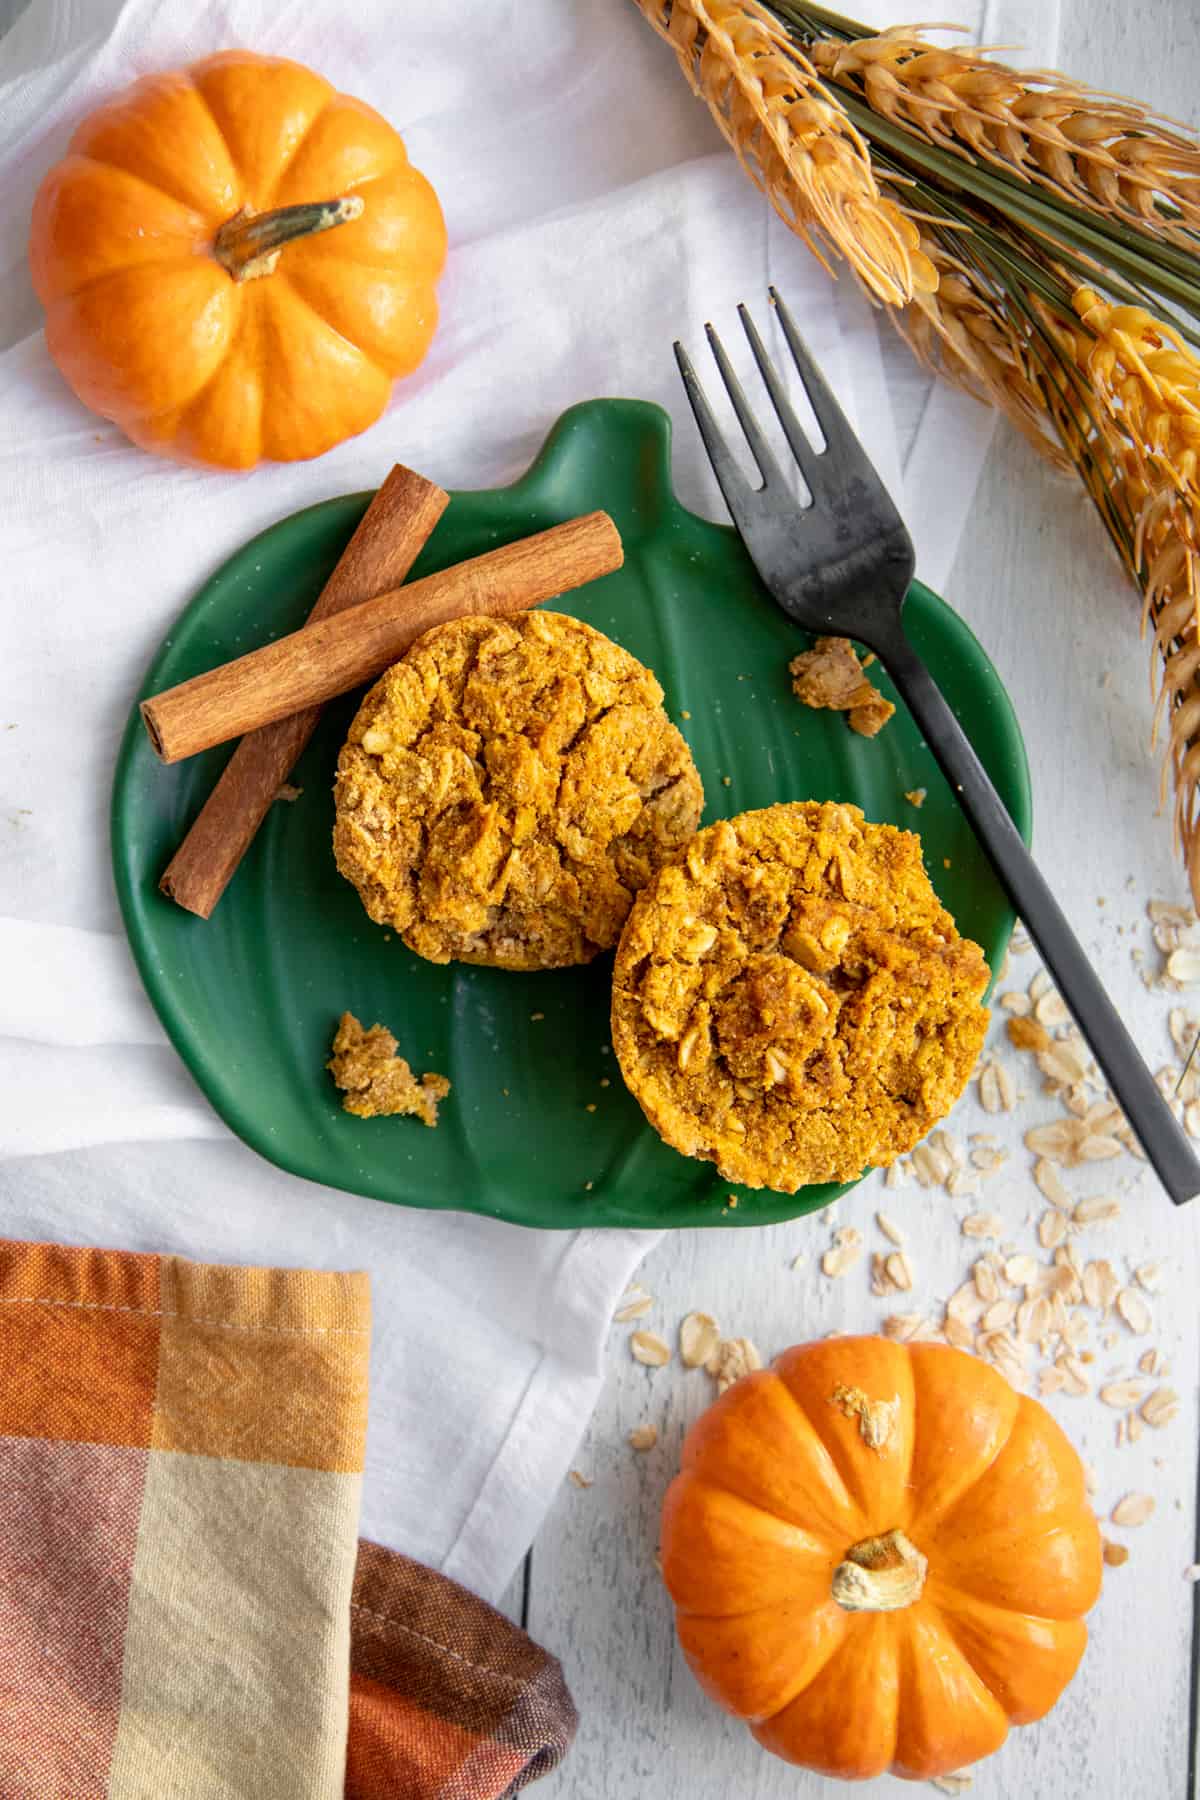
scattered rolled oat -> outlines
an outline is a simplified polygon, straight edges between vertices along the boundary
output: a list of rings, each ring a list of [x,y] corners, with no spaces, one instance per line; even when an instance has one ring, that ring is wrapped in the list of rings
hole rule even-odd
[[[613,1315],[614,1322],[621,1323],[630,1322],[645,1315],[654,1304],[653,1297],[644,1291],[631,1294],[628,1299],[624,1299]]]
[[[900,1342],[908,1342],[923,1336],[927,1328],[927,1322],[922,1314],[915,1313],[895,1314],[885,1317],[882,1324],[883,1335],[893,1341]]]
[[[1155,1501],[1152,1495],[1141,1492],[1133,1492],[1124,1496],[1113,1508],[1109,1516],[1113,1524],[1129,1528],[1140,1526],[1147,1521],[1155,1510]]]
[[[960,1795],[969,1791],[973,1784],[973,1778],[969,1771],[931,1778],[930,1785],[941,1792],[952,1795]]]
[[[1112,1196],[1097,1195],[1083,1198],[1073,1208],[1072,1219],[1075,1224],[1080,1226],[1093,1223],[1110,1221],[1120,1216],[1121,1208],[1119,1200]]]
[[[980,1299],[986,1303],[994,1302],[1000,1295],[999,1277],[995,1263],[988,1255],[979,1259],[972,1267],[972,1277],[975,1289]]]
[[[645,1453],[654,1448],[658,1440],[658,1429],[653,1423],[644,1423],[634,1428],[629,1434],[628,1441],[632,1449],[636,1452]]]
[[[1157,1429],[1165,1428],[1179,1413],[1180,1401],[1177,1392],[1168,1386],[1160,1386],[1144,1402],[1140,1409],[1140,1415],[1147,1425]]]
[[[980,1291],[978,1276],[982,1264],[976,1263],[975,1268],[975,1279],[963,1283],[946,1303],[946,1316],[964,1323],[975,1324],[981,1317],[986,1302]]]
[[[978,1146],[972,1149],[970,1156],[971,1165],[986,1176],[995,1173],[1007,1159],[1008,1153],[1004,1148]]]
[[[906,1292],[911,1290],[913,1283],[913,1272],[911,1263],[906,1253],[900,1250],[886,1256],[885,1265],[888,1276],[895,1288]]]
[[[1116,1311],[1128,1328],[1137,1335],[1144,1335],[1150,1331],[1153,1322],[1150,1310],[1145,1300],[1136,1289],[1124,1288],[1118,1295],[1116,1301]]]
[[[679,1342],[680,1358],[685,1367],[697,1367],[705,1365],[720,1343],[720,1331],[714,1319],[709,1315],[699,1312],[693,1312],[684,1317],[679,1329]]]
[[[1142,1398],[1145,1391],[1145,1384],[1136,1380],[1120,1380],[1103,1386],[1099,1391],[1099,1398],[1103,1404],[1118,1409],[1124,1410],[1136,1405]]]
[[[1033,1173],[1035,1183],[1049,1203],[1061,1211],[1069,1214],[1072,1210],[1073,1203],[1054,1165],[1043,1157],[1035,1165]]]
[[[1027,994],[1019,990],[1012,990],[1000,996],[999,1003],[1000,1007],[1011,1014],[1022,1017],[1030,1013],[1032,1004]]]
[[[1016,1099],[1015,1086],[1007,1067],[994,1057],[987,1060],[981,1065],[978,1079],[980,1103],[984,1110],[991,1114],[1013,1111]]]
[[[1066,1221],[1061,1212],[1049,1210],[1042,1214],[1037,1227],[1038,1240],[1043,1248],[1050,1249],[1062,1243],[1066,1235]]]
[[[832,1246],[824,1252],[821,1261],[822,1270],[827,1277],[835,1279],[846,1273],[861,1257],[863,1246],[862,1236],[854,1226],[845,1226],[834,1230]]]
[[[1005,1331],[1015,1320],[1017,1312],[1017,1303],[1010,1299],[1001,1299],[996,1301],[987,1308],[980,1321],[981,1329],[989,1333]]]
[[[744,1375],[762,1368],[761,1356],[752,1341],[746,1338],[737,1338],[720,1341],[704,1365],[707,1371],[715,1378],[719,1394],[723,1394],[732,1384]]]
[[[654,1333],[645,1330],[631,1333],[630,1342],[631,1353],[637,1362],[650,1367],[664,1367],[671,1361],[670,1347],[661,1337]]]
[[[1046,1336],[1050,1328],[1051,1316],[1051,1303],[1045,1296],[1038,1296],[1026,1300],[1018,1307],[1016,1321],[1018,1336],[1025,1340],[1037,1342]]]
[[[996,1213],[973,1213],[964,1218],[961,1224],[961,1231],[964,1236],[978,1238],[998,1238],[1003,1235],[1004,1222]]]
[[[1105,1316],[1109,1314],[1120,1290],[1120,1283],[1115,1271],[1107,1260],[1088,1262],[1083,1272],[1082,1287],[1084,1301],[1089,1307]]]
[[[1190,1582],[1195,1582],[1200,1580],[1200,1563],[1193,1563],[1186,1568],[1184,1572],[1184,1579]]]
[[[1200,981],[1200,951],[1193,948],[1182,947],[1172,951],[1167,960],[1166,973],[1171,980],[1181,986],[1194,985]]]
[[[900,1229],[890,1217],[881,1211],[877,1211],[875,1217],[876,1223],[879,1229],[886,1238],[896,1246],[902,1248],[905,1242],[903,1234]]]
[[[1138,1266],[1134,1272],[1134,1278],[1138,1285],[1147,1292],[1156,1293],[1160,1291],[1161,1285],[1161,1265],[1155,1261]]]
[[[1038,1265],[1034,1256],[1027,1254],[1019,1254],[1008,1257],[1004,1265],[1004,1278],[1010,1285],[1025,1287],[1031,1284],[1037,1277]]]
[[[1035,1018],[1048,1030],[1057,1029],[1070,1023],[1070,1014],[1060,995],[1054,989],[1048,989],[1037,1001],[1035,1007]]]

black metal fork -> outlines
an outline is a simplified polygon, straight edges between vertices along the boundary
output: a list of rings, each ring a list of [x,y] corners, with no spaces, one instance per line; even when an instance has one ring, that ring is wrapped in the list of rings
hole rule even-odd
[[[876,653],[926,740],[1089,1045],[1116,1099],[1173,1202],[1182,1203],[1200,1194],[1199,1161],[946,700],[903,632],[902,609],[916,561],[904,524],[774,288],[769,293],[826,445],[820,453],[809,443],[746,307],[738,309],[753,355],[812,500],[807,508],[796,502],[712,325],[705,327],[717,366],[763,480],[757,489],[744,476],[717,425],[690,360],[679,342],[674,350],[701,436],[732,517],[765,586],[782,610],[806,631],[854,638]]]

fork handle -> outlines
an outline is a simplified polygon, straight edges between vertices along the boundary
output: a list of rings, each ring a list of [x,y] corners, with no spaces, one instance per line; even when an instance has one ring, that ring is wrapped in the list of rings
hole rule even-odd
[[[1110,1088],[1172,1201],[1179,1205],[1200,1194],[1200,1162],[1010,817],[1000,797],[943,694],[899,626],[893,638],[872,644],[941,768],[1089,1046]]]

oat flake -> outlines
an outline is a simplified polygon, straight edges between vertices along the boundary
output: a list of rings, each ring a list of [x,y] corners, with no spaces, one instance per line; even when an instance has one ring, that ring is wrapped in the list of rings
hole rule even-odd
[[[1134,1289],[1126,1288],[1117,1295],[1116,1308],[1118,1314],[1131,1331],[1138,1335],[1144,1335],[1150,1331],[1153,1321],[1149,1306],[1141,1294]]]
[[[1142,1525],[1148,1520],[1155,1510],[1155,1500],[1150,1494],[1139,1492],[1133,1492],[1124,1496],[1113,1508],[1110,1514],[1111,1523],[1130,1528]]]
[[[667,1343],[657,1334],[644,1330],[633,1333],[630,1338],[631,1353],[636,1361],[648,1367],[663,1367],[671,1361],[671,1352]]]
[[[720,1332],[714,1318],[698,1311],[685,1316],[679,1328],[679,1344],[680,1358],[685,1367],[694,1368],[705,1364],[720,1343]]]

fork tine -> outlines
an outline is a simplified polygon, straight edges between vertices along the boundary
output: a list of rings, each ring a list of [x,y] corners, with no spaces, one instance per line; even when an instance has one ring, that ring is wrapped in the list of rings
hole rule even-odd
[[[847,456],[863,460],[864,453],[846,417],[807,348],[787,308],[775,287],[771,286],[768,291],[780,319],[784,334],[825,441],[825,450],[836,458]]]
[[[707,323],[705,329],[709,344],[738,419],[763,478],[764,486],[782,482],[782,473],[735,373],[719,337],[711,323]]]
[[[796,415],[773,363],[760,337],[754,322],[745,305],[739,304],[738,314],[760,372],[795,458],[811,489],[816,475],[815,464],[817,454],[808,439]]]
[[[687,396],[693,411],[705,448],[729,510],[738,526],[743,529],[754,491],[740,470],[721,433],[690,359],[680,341],[675,341],[674,351]]]

